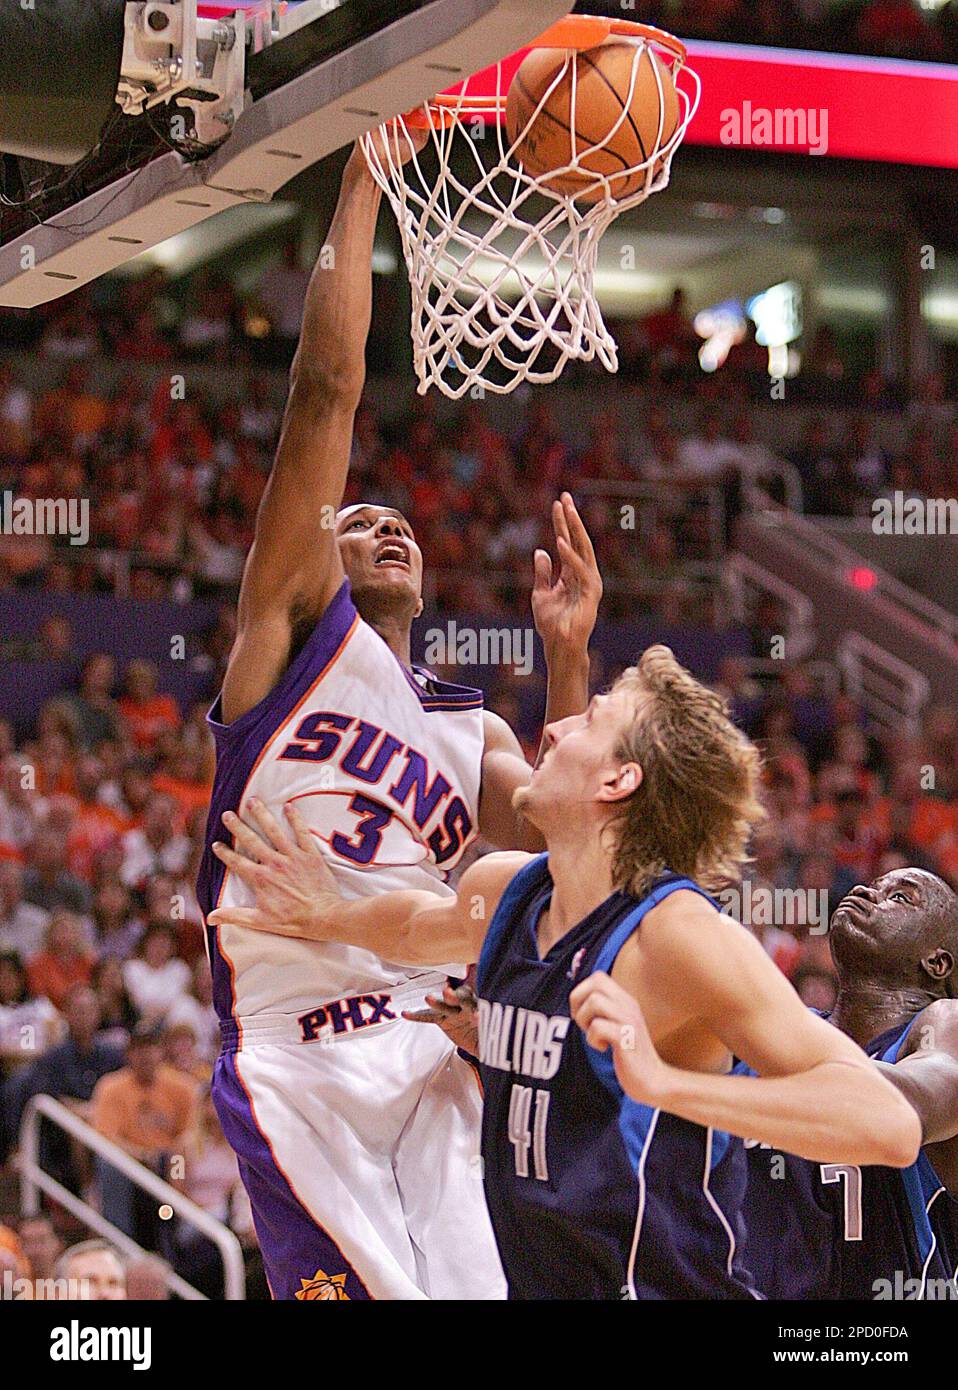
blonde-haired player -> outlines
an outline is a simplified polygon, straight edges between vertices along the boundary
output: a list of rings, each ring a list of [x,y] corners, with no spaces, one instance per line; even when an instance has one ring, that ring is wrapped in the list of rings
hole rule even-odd
[[[581,713],[547,728],[545,757],[515,803],[547,840],[547,855],[490,855],[465,872],[455,900],[417,892],[390,893],[373,904],[342,901],[293,808],[294,842],[271,817],[254,808],[262,835],[228,817],[245,859],[222,846],[217,851],[255,892],[259,904],[237,919],[260,930],[347,941],[422,965],[456,954],[479,955],[480,1062],[485,1096],[482,1150],[486,1193],[512,1298],[747,1298],[756,1294],[742,1256],[745,1136],[820,1161],[905,1167],[915,1160],[922,1131],[915,1111],[851,1040],[809,1012],[748,930],[720,912],[708,894],[740,869],[757,819],[758,753],[730,723],[721,698],[695,681],[659,646]],[[759,1078],[728,1075],[733,1055],[746,1059]]]

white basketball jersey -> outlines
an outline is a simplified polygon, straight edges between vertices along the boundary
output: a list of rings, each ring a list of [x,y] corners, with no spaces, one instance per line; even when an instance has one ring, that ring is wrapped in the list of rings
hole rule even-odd
[[[355,898],[405,888],[451,893],[444,880],[476,834],[484,737],[481,692],[410,675],[375,631],[358,617],[347,582],[343,585],[296,659],[267,698],[228,727],[219,722],[219,701],[210,715],[218,756],[205,855],[198,891],[204,914],[215,906],[248,905],[252,895],[211,853],[209,844],[226,836],[221,819],[224,810],[235,808],[242,817],[249,798],[256,795],[285,824],[284,805],[292,800],[321,845],[345,896]],[[310,943],[229,926],[208,930],[215,1001],[221,1020],[265,1013],[301,1013],[323,1001],[401,985],[423,971],[385,962],[370,952],[345,945]]]

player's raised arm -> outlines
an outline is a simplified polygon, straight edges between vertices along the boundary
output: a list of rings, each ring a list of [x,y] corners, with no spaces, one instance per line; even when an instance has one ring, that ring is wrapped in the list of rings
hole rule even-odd
[[[688,1119],[816,1161],[906,1167],[916,1160],[922,1136],[915,1110],[850,1039],[810,1012],[754,938],[734,921],[691,895],[677,892],[643,922],[641,954],[625,947],[616,964],[615,978],[597,974],[577,987],[571,997],[573,1015],[592,1045],[602,1050],[612,1047],[620,1083],[631,1097]],[[643,987],[647,995],[681,1002],[689,1028],[703,1027],[759,1074],[755,1077],[684,1070],[664,1062],[653,1044],[635,997]]]
[[[544,727],[586,710],[589,698],[589,645],[604,589],[591,540],[569,493],[554,503],[552,517],[557,549],[557,567],[545,550],[535,551],[532,605],[536,628],[544,645],[548,680]],[[516,791],[528,784],[532,771],[512,730],[490,711],[486,718],[479,828],[486,839],[496,846],[538,852],[545,846],[539,831],[518,816],[512,804]],[[541,760],[545,745],[543,740],[537,761]]]
[[[344,900],[312,832],[292,805],[285,808],[291,833],[285,831],[260,800],[253,798],[247,808],[254,828],[229,811],[223,822],[234,838],[236,850],[217,842],[212,850],[254,895],[255,906],[218,908],[207,917],[211,925],[234,925],[299,939],[334,942],[361,947],[401,965],[438,965],[454,960],[477,960],[488,927],[506,885],[529,858],[523,854],[495,854],[479,860],[463,875],[457,896],[449,897],[422,891],[396,891],[356,900]]]
[[[941,1176],[956,1180],[949,1185],[954,1195],[958,1195],[958,1000],[938,1000],[925,1010],[907,1043],[908,1051],[897,1063],[875,1063],[877,1067],[908,1100],[916,1111],[921,1122],[924,1144],[948,1145],[949,1173]]]
[[[372,251],[381,194],[358,147],[346,166],[339,201],[323,254],[313,273],[307,293],[301,337],[291,372],[289,393],[276,459],[261,505],[240,593],[237,637],[224,684],[223,709],[225,722],[231,723],[267,695],[288,665],[296,628],[316,622],[344,579],[332,525],[343,496],[350,458],[354,418],[365,382],[365,350],[372,313]]]

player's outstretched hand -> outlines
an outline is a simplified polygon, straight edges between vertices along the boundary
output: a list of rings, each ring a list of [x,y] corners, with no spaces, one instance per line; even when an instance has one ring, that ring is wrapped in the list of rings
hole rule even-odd
[[[442,996],[426,995],[427,1008],[414,1011],[403,1011],[403,1017],[411,1022],[436,1024],[455,1045],[474,1056],[478,1056],[478,1000],[474,990],[468,982],[454,988],[448,982],[444,988]]]
[[[563,646],[586,651],[594,628],[603,591],[603,585],[591,540],[570,494],[566,492],[553,505],[553,519],[558,559],[558,573],[554,575],[553,558],[544,550],[535,551],[532,602],[535,624],[548,655]]]
[[[579,984],[569,996],[573,1019],[585,1034],[587,1043],[600,1052],[612,1050],[616,1074],[623,1089],[631,1098],[644,1104],[657,1105],[664,1094],[668,1068],[656,1051],[640,1008],[635,999],[606,973],[596,972]]]
[[[216,908],[206,919],[213,925],[237,925],[284,936],[317,940],[335,940],[335,914],[344,902],[313,834],[292,804],[284,808],[291,832],[287,833],[260,799],[251,797],[247,809],[252,827],[232,812],[225,813],[222,821],[233,837],[235,849],[217,841],[212,847],[214,853],[254,895],[256,906]]]

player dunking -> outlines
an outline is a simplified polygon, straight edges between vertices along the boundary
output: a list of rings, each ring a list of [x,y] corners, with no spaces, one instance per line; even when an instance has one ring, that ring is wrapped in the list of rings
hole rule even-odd
[[[245,810],[253,797],[277,809],[294,798],[347,897],[376,895],[389,887],[445,891],[445,878],[478,832],[501,847],[524,843],[511,797],[532,775],[517,740],[503,721],[483,711],[481,693],[435,680],[410,665],[410,626],[421,609],[422,558],[409,523],[392,508],[360,504],[327,521],[344,494],[371,312],[371,254],[380,194],[359,151],[350,159],[330,236],[335,271],[318,267],[311,282],[277,458],[263,501],[240,595],[238,635],[220,698],[211,713],[218,763],[198,896],[205,912],[250,901],[241,879],[216,861],[209,849],[227,806]],[[480,1097],[475,1074],[440,1030],[406,1023],[400,1014],[442,987],[443,975],[409,968],[356,946],[282,941],[226,924],[209,928],[208,940],[224,1043],[212,1089],[225,1134],[239,1157],[274,1298],[316,1299],[496,1298],[505,1290],[478,1175]],[[584,709],[588,690],[588,645],[601,591],[592,549],[570,497],[553,512],[562,572],[554,583],[548,555],[537,553],[533,609],[549,662],[549,717]]]
[[[958,1197],[958,897],[941,879],[921,869],[897,869],[853,890],[836,909],[830,925],[831,950],[840,978],[839,997],[828,1021],[862,1047],[913,1105],[921,1120],[924,1146],[916,1162],[905,1170],[851,1165],[837,1160],[813,1163],[755,1145],[749,1149],[748,1256],[760,1288],[772,1298],[791,1299],[958,1298],[958,1249],[956,1245]]]
[[[246,858],[220,845],[216,851],[257,895],[258,908],[218,911],[213,918],[294,936],[341,940],[419,965],[479,954],[480,1060],[485,1092],[482,1151],[487,1199],[510,1288],[514,1298],[749,1297],[754,1293],[741,1252],[746,1161],[741,1137],[752,1135],[818,1160],[907,1166],[917,1155],[921,1132],[915,1111],[848,1038],[809,1012],[754,938],[705,894],[737,872],[757,817],[758,754],[733,726],[719,697],[693,680],[666,648],[656,647],[583,713],[548,726],[545,757],[515,803],[547,840],[548,855],[490,855],[467,870],[453,900],[421,892],[390,893],[374,902],[343,902],[295,807],[286,807],[296,842],[267,814],[257,814],[261,837],[230,815],[226,820]],[[747,1058],[761,1079],[728,1075],[733,1054]]]

